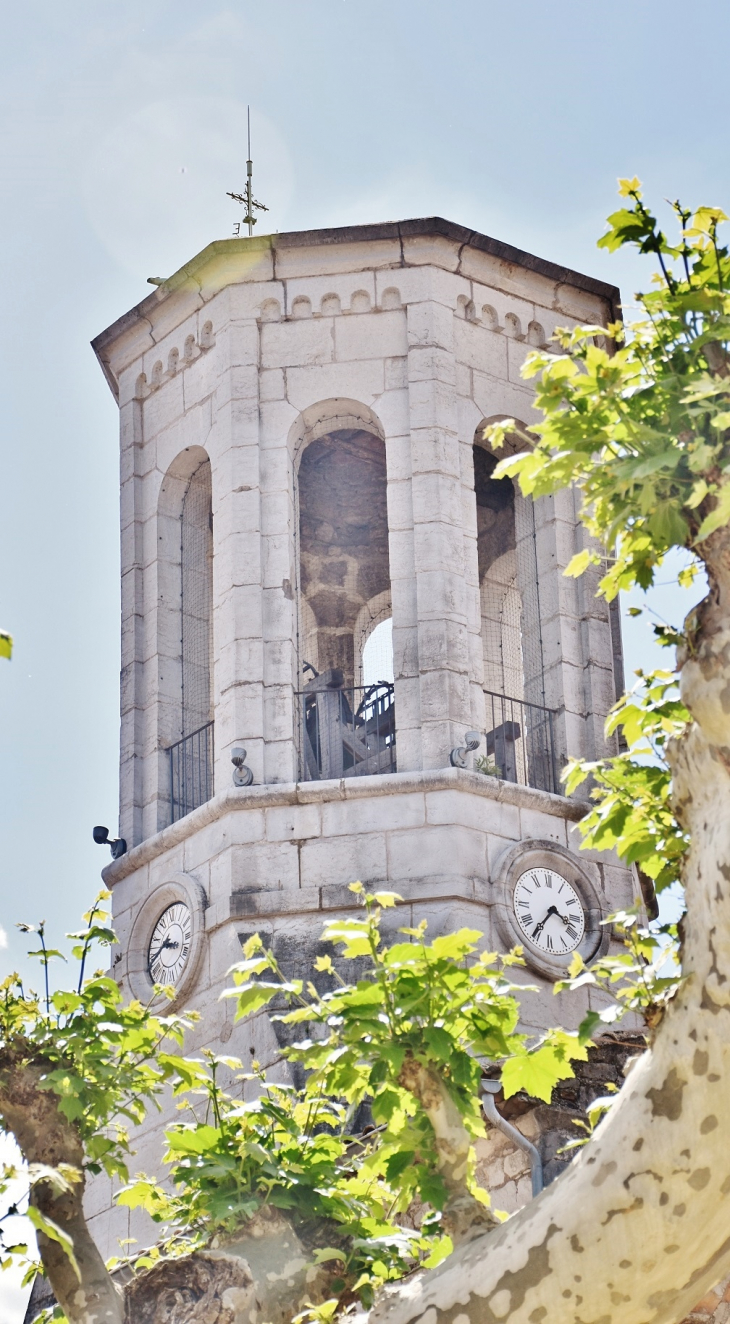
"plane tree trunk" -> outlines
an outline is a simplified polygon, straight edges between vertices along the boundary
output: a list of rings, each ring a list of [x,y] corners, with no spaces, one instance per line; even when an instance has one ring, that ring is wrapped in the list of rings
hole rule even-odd
[[[441,1266],[385,1291],[370,1313],[368,1324],[589,1324],[677,1324],[730,1268],[730,1149],[728,1145],[730,1060],[730,530],[725,527],[703,544],[711,591],[695,615],[684,656],[680,657],[682,695],[695,723],[671,751],[675,812],[693,840],[683,873],[688,907],[682,964],[686,978],[647,1051],[632,1070],[622,1093],[597,1135],[556,1182],[499,1229],[464,1242]]]

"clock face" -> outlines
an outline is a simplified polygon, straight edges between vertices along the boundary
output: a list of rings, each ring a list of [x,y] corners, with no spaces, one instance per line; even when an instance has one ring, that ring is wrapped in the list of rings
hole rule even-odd
[[[513,898],[514,913],[520,929],[530,945],[551,956],[558,957],[565,956],[577,949],[585,934],[586,920],[583,905],[575,888],[556,871],[543,867],[535,867],[522,874],[514,887]]]
[[[148,950],[148,967],[150,976],[155,984],[172,985],[178,981],[187,963],[191,945],[192,921],[190,908],[183,902],[176,902],[165,910],[158,920],[153,931]]]

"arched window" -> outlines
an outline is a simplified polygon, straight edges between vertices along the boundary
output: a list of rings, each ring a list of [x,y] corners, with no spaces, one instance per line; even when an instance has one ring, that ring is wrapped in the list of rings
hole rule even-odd
[[[478,560],[481,607],[485,690],[519,700],[523,699],[522,606],[517,574],[515,523],[515,494],[511,478],[495,480],[492,476],[497,460],[482,446],[474,445],[475,492],[477,516]]]
[[[211,468],[209,459],[205,459],[191,476],[183,500],[181,516],[181,606],[182,708],[181,735],[186,737],[212,720],[212,565],[213,549]]]
[[[310,441],[303,452],[298,474],[299,548],[299,654],[302,679],[300,722],[301,775],[305,779],[321,779],[395,771],[395,713],[393,695],[391,641],[389,676],[378,675],[369,680],[364,673],[369,639],[374,639],[371,649],[383,646],[391,612],[385,445],[381,437],[363,428],[336,428]]]

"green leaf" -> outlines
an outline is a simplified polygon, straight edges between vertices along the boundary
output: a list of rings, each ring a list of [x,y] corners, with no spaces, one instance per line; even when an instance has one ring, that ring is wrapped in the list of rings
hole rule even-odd
[[[3,630],[0,630],[0,658],[11,659],[13,642],[12,637],[9,633]]]
[[[79,1282],[81,1281],[81,1275],[75,1255],[72,1238],[52,1220],[42,1214],[35,1205],[29,1204],[27,1211],[27,1215],[35,1230],[55,1242],[62,1248],[70,1263]]]
[[[577,1038],[574,1041],[576,1051],[571,1051],[564,1041],[546,1043],[531,1052],[518,1052],[503,1065],[501,1078],[506,1099],[523,1089],[530,1096],[550,1103],[554,1087],[560,1080],[571,1078],[574,1074],[567,1053],[574,1057],[583,1056],[585,1051]]]
[[[424,1039],[435,1058],[439,1061],[446,1063],[450,1060],[454,1045],[453,1037],[444,1029],[439,1027],[427,1027],[424,1031]]]

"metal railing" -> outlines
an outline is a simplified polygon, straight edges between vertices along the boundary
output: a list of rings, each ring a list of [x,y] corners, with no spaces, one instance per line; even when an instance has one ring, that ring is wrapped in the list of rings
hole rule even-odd
[[[357,687],[344,687],[341,671],[333,669],[315,677],[297,695],[300,726],[300,775],[303,780],[319,780],[396,772],[394,685],[386,682]]]
[[[171,822],[175,822],[213,797],[214,738],[214,723],[211,721],[183,738],[168,748],[171,808]]]
[[[555,793],[560,791],[556,762],[553,720],[553,710],[485,690],[486,720],[486,760],[482,757],[480,770],[510,782]]]

